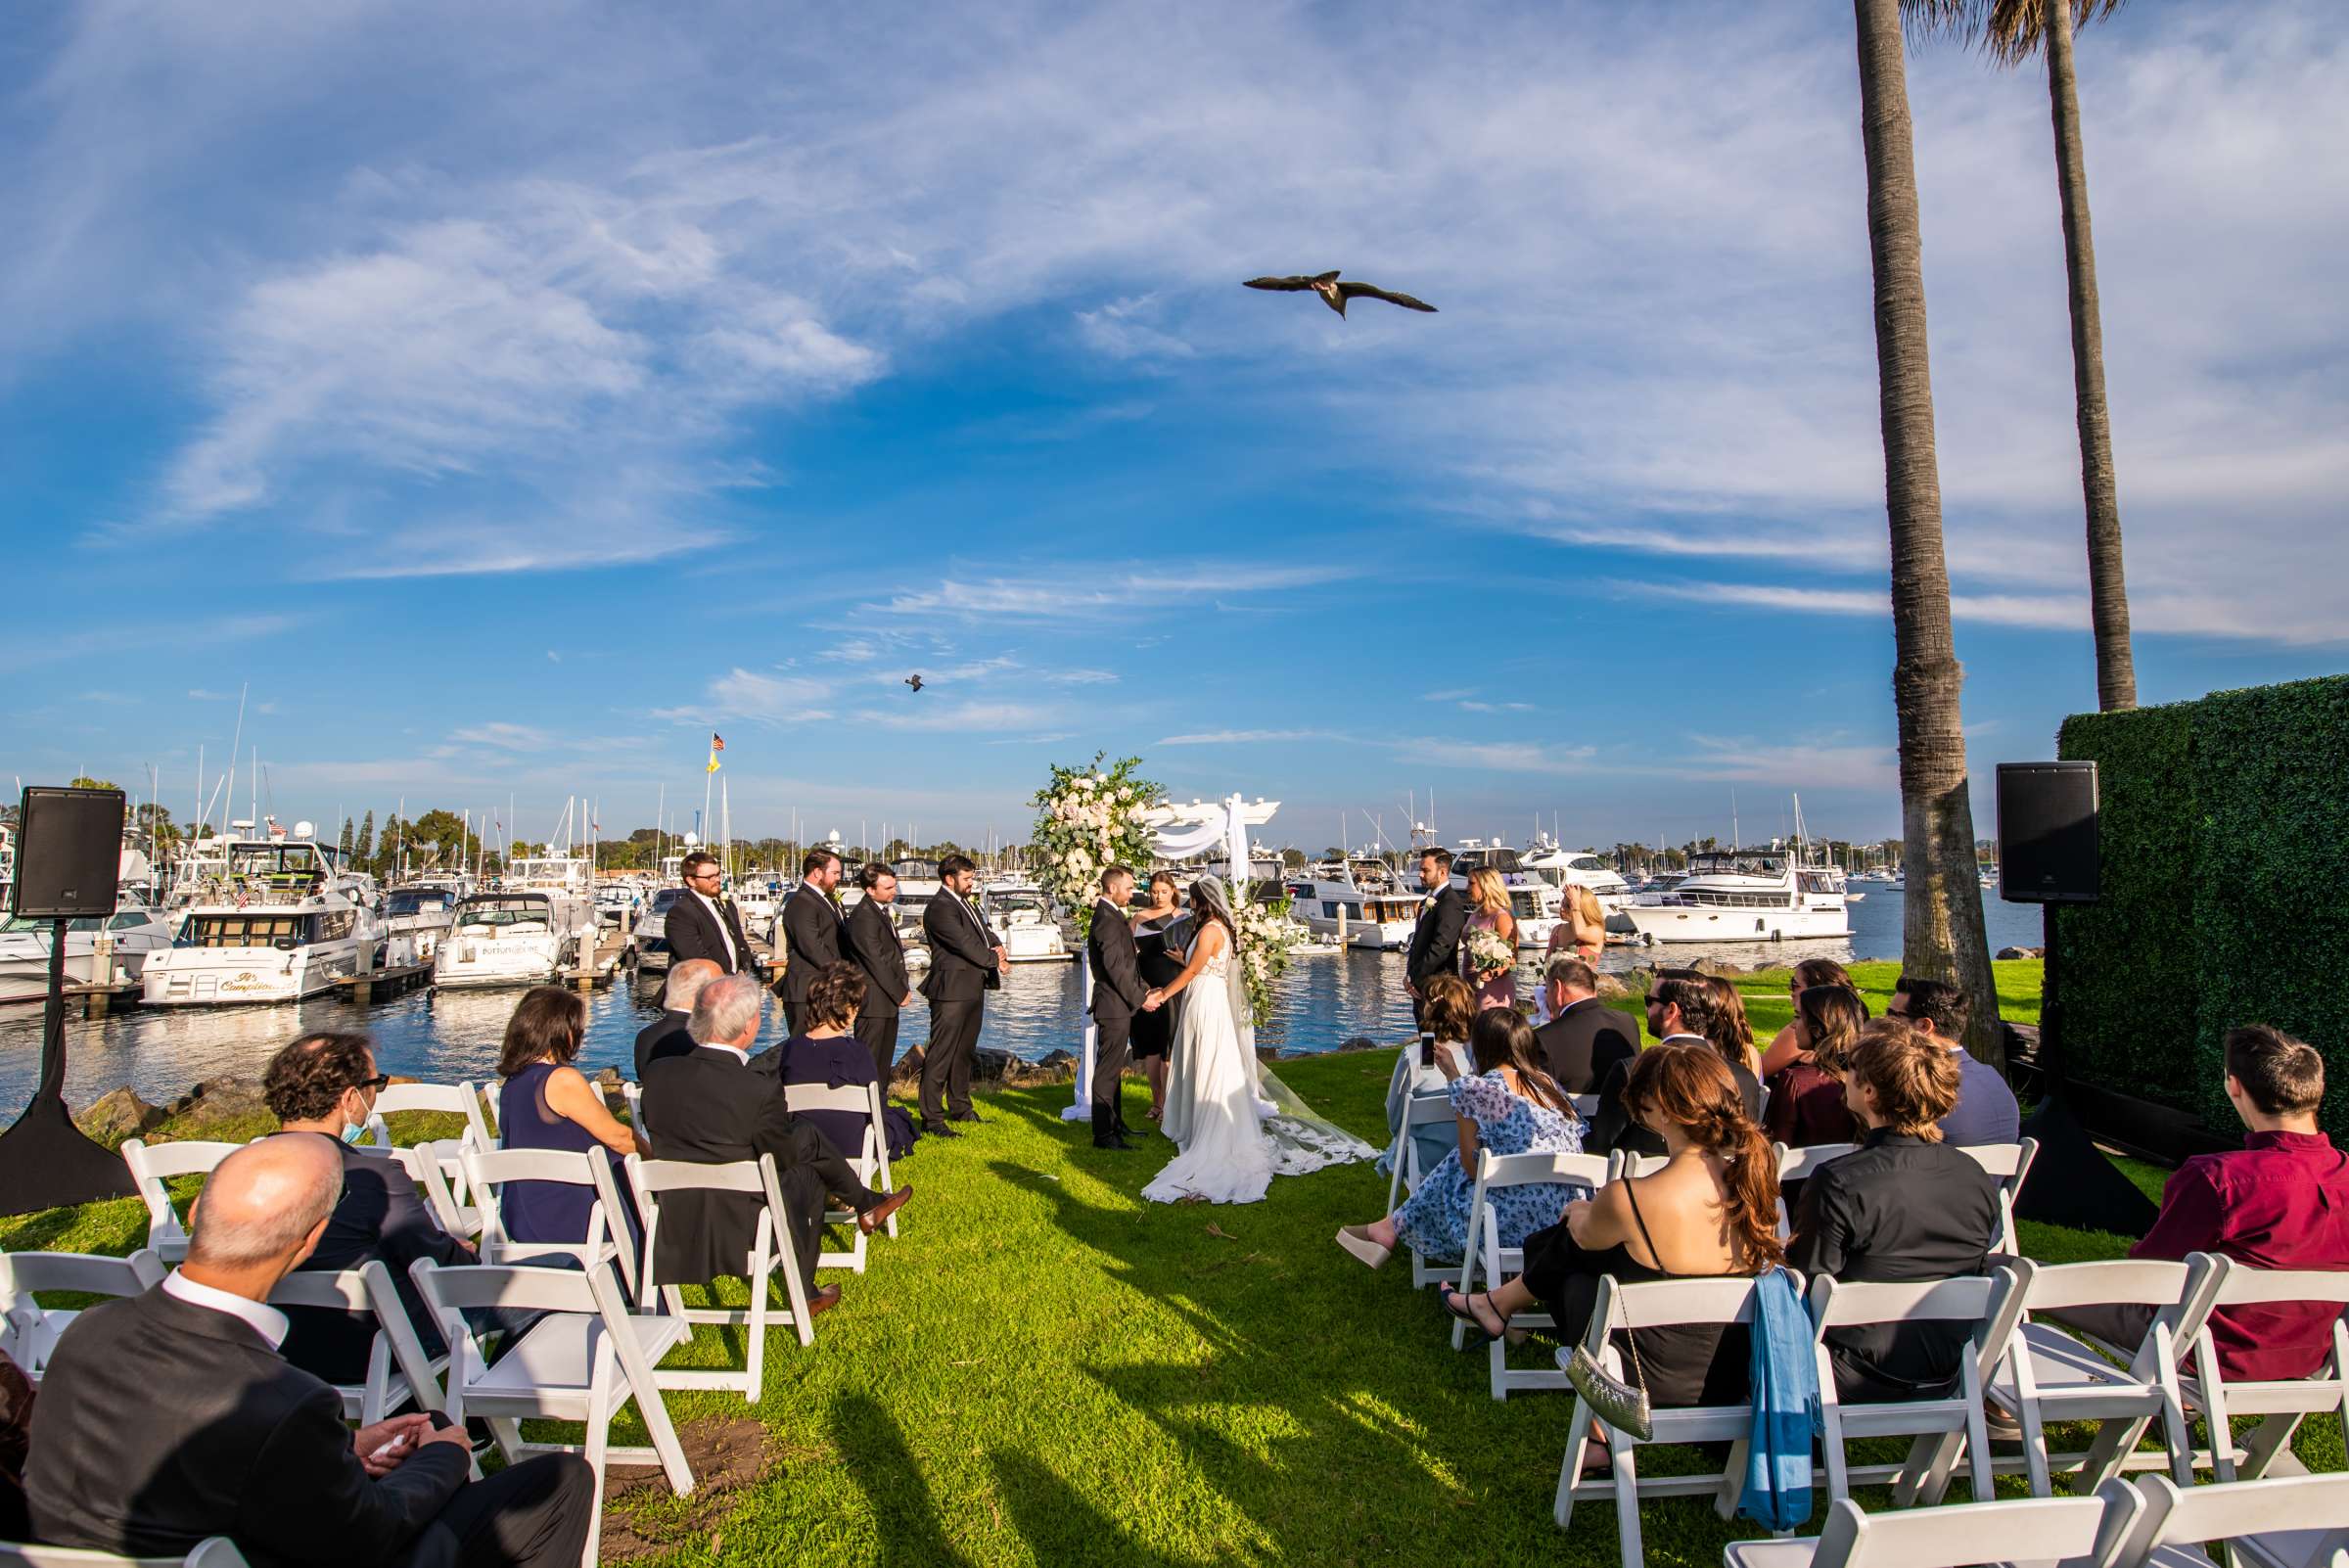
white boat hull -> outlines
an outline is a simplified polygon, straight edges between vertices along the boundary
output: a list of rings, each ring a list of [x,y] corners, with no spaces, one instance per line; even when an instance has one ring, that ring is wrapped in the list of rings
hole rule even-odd
[[[0,960],[0,1005],[45,1001],[48,988],[48,960],[45,954],[32,959]],[[77,954],[69,950],[65,963],[65,986],[73,987],[93,984],[93,956],[87,951]],[[115,953],[113,981],[137,980],[150,954],[145,951]]]
[[[1852,935],[1846,911],[1839,902],[1792,909],[1633,904],[1626,912],[1640,935],[1659,944],[1761,943],[1847,938]]]
[[[270,947],[219,947],[178,948],[153,956],[142,971],[142,999],[151,1008],[290,1003],[325,992],[342,980],[357,973],[365,962],[365,947],[355,940],[307,945],[286,952]]]
[[[1012,927],[1001,932],[1007,962],[1019,963],[1065,962],[1076,956],[1058,930],[1048,927]]]
[[[551,933],[499,937],[452,936],[440,944],[434,959],[434,985],[444,988],[530,986],[558,978],[568,939]]]

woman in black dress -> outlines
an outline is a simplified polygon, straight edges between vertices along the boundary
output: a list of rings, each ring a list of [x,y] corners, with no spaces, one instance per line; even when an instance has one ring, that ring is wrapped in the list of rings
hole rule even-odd
[[[1167,927],[1179,917],[1177,892],[1173,874],[1161,869],[1150,876],[1145,906],[1133,914],[1139,975],[1146,986],[1162,990],[1179,976],[1185,965],[1185,956],[1167,942]],[[1152,1091],[1148,1116],[1155,1121],[1161,1118],[1165,1102],[1174,1011],[1179,998],[1157,1009],[1134,1014],[1130,1038],[1132,1054],[1144,1069]]]

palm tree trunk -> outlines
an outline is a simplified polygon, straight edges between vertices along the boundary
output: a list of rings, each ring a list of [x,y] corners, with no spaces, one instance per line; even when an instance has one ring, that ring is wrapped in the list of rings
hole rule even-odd
[[[2099,710],[2133,709],[2137,703],[2116,481],[2112,457],[2102,357],[2100,315],[2078,103],[2069,0],[2045,0],[2045,34],[2066,261],[2087,532],[2087,548]]]
[[[1904,968],[1914,976],[1956,980],[1971,996],[1973,1020],[1966,1043],[1978,1058],[2004,1068],[2004,1053],[1981,908],[1959,699],[1962,672],[1955,655],[1943,536],[1921,262],[1921,238],[1898,0],[1855,0],[1891,556],[1891,596],[1896,644],[1895,693],[1905,839]]]

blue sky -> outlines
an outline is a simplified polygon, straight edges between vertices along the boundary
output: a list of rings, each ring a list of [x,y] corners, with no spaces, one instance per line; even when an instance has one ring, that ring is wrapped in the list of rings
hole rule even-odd
[[[650,822],[657,792],[697,798],[708,732],[725,733],[736,831],[841,827],[1019,837],[1047,761],[1132,753],[1182,795],[1238,789],[1286,802],[1269,835],[1317,847],[1434,789],[1447,834],[1526,833],[1554,810],[1571,842],[1726,833],[1732,789],[1748,834],[1774,832],[1793,790],[1819,831],[1897,834],[1880,461],[1851,21],[1834,8],[1017,5],[839,8],[219,4],[52,7],[1,39],[0,515],[14,582],[0,635],[0,769],[30,781],[160,770],[176,812],[226,753],[241,686],[279,817],[518,804],[522,832],[543,834],[567,794],[596,798],[607,830]],[[2141,689],[2148,702],[2344,669],[2349,197],[2349,16],[2324,3],[2138,4],[2082,35],[2081,71]],[[1942,473],[1973,766],[2047,755],[2062,715],[2093,705],[2064,297],[2043,79],[1933,43],[1911,53]],[[1431,299],[1437,316],[1241,291],[1242,277],[1334,267]]]

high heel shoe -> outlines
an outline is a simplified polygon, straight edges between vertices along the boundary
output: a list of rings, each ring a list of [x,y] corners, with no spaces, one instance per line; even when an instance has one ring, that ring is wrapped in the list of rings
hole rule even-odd
[[[1350,1225],[1341,1228],[1335,1239],[1343,1249],[1375,1271],[1383,1268],[1391,1257],[1394,1249],[1390,1246],[1382,1246],[1373,1239],[1367,1225]]]

